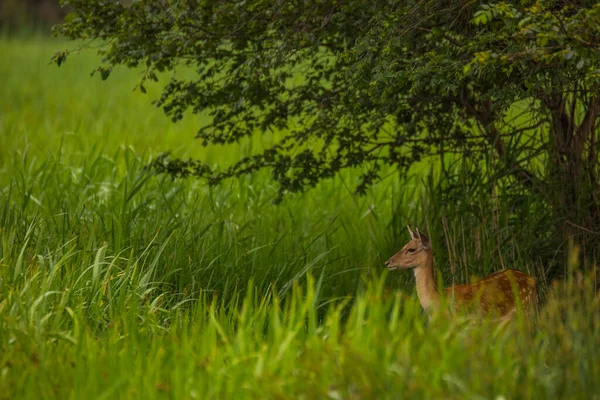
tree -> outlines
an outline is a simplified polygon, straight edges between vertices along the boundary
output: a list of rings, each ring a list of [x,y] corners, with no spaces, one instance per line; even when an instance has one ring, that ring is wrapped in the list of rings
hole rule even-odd
[[[145,66],[139,88],[143,93],[146,80],[158,80],[157,74],[184,64],[197,72],[193,80],[172,75],[156,103],[176,122],[189,110],[208,113],[212,121],[196,133],[203,144],[226,144],[254,134],[281,132],[278,142],[266,150],[216,170],[199,160],[177,160],[165,156],[158,159],[154,167],[177,176],[199,176],[214,184],[231,177],[266,168],[279,185],[281,194],[300,191],[346,168],[361,167],[364,173],[356,189],[360,193],[379,179],[383,165],[393,165],[403,173],[417,160],[456,153],[478,166],[484,159],[493,160],[492,168],[473,170],[486,175],[489,183],[508,182],[529,193],[542,196],[567,236],[575,229],[590,233],[600,231],[600,204],[598,200],[598,163],[600,96],[600,5],[593,1],[530,1],[490,3],[452,0],[396,1],[335,1],[255,0],[240,2],[209,0],[141,0],[128,3],[103,0],[65,0],[75,13],[55,31],[72,39],[101,40],[105,64],[97,69],[105,80],[114,65]],[[67,51],[55,54],[58,65],[67,58]]]

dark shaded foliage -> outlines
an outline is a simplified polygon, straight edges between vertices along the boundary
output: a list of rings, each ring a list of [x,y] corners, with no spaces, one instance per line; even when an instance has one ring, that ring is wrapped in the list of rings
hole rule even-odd
[[[74,39],[100,39],[106,65],[98,69],[104,80],[114,65],[146,68],[139,87],[144,93],[146,80],[158,81],[158,74],[184,65],[197,71],[192,79],[173,74],[156,103],[176,122],[188,111],[209,114],[210,122],[196,133],[203,144],[230,144],[255,134],[275,135],[274,144],[263,151],[216,170],[199,160],[175,160],[166,155],[157,159],[153,167],[177,176],[199,176],[215,184],[227,178],[266,168],[279,185],[280,194],[302,191],[346,168],[361,167],[363,174],[355,189],[360,194],[380,179],[386,166],[393,166],[403,173],[421,159],[440,160],[448,183],[443,194],[448,202],[462,197],[466,202],[477,191],[495,188],[518,209],[528,195],[541,197],[552,215],[552,225],[539,228],[560,240],[575,234],[594,250],[600,227],[600,203],[597,198],[600,95],[600,5],[593,1],[522,1],[515,4],[455,1],[332,1],[310,2],[262,0],[243,2],[187,0],[181,1],[142,0],[130,3],[99,0],[65,0],[76,12],[56,32]],[[472,189],[458,184],[456,165],[447,162],[462,157],[461,170],[483,178]],[[55,58],[60,65],[69,53],[61,52]]]

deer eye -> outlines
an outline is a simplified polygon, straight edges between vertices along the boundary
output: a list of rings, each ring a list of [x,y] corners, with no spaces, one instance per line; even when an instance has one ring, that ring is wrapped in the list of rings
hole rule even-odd
[[[412,248],[410,248],[406,251],[411,253],[415,252],[416,249]]]

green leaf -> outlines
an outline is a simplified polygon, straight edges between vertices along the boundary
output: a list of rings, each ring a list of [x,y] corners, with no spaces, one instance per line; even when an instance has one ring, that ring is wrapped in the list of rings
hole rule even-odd
[[[109,77],[112,70],[111,68],[104,68],[100,67],[99,70],[101,75],[101,79],[104,80],[105,80]]]

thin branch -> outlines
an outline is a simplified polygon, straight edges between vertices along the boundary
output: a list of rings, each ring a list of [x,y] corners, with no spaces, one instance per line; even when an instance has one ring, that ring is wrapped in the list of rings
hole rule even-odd
[[[577,79],[575,82],[575,86],[571,101],[571,106],[569,122],[569,130],[571,131],[576,122],[576,107],[578,95],[577,90],[579,85],[579,81]]]
[[[594,126],[597,118],[600,113],[600,94],[591,99],[590,105],[586,114],[582,122],[577,130],[577,136],[581,136],[584,142],[592,131]]]
[[[506,148],[503,139],[494,122],[491,107],[491,101],[479,102],[479,109],[473,106],[470,101],[465,90],[460,90],[460,99],[467,112],[473,116],[478,121],[481,131],[485,133],[489,142],[494,148],[500,158],[506,161]],[[523,167],[517,162],[509,163],[514,173],[526,187],[537,187],[538,178],[534,174]]]

